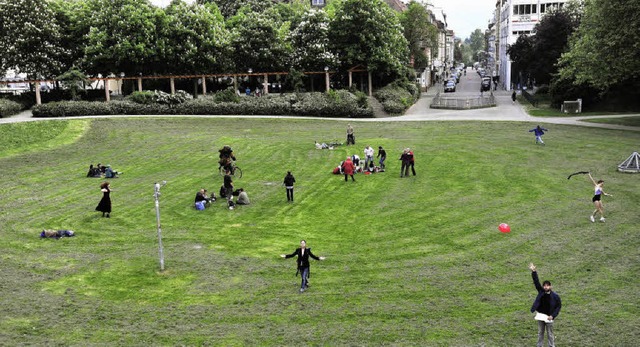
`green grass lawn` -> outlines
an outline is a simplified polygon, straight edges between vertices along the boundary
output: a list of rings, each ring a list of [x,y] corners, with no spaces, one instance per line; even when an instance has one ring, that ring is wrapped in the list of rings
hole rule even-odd
[[[633,346],[640,337],[639,175],[618,173],[615,167],[637,149],[640,133],[557,125],[545,137],[546,146],[536,146],[528,123],[480,122],[354,122],[357,146],[316,151],[314,141],[344,141],[346,121],[331,120],[164,118],[58,120],[0,125],[0,222],[3,238],[0,248],[0,345],[93,345],[184,346],[299,345],[354,346],[387,345],[420,346],[534,346],[537,326],[529,309],[536,294],[527,265],[534,261],[542,279],[549,279],[564,302],[555,329],[559,346]],[[220,201],[203,212],[192,208],[195,193],[201,186],[217,193],[223,179],[216,173],[217,149],[226,143],[232,146],[245,175],[235,185],[247,189],[253,204],[228,211]],[[355,184],[330,173],[348,153],[361,155],[366,144],[384,146],[389,154],[387,172],[366,176],[357,174]],[[84,178],[90,163],[110,164],[124,175],[112,181],[113,214],[109,220],[93,210],[100,199],[100,179]],[[326,261],[311,263],[311,289],[299,295],[294,260],[278,257],[295,249],[301,238]],[[584,174],[567,180],[568,174],[586,169],[605,180],[607,223],[590,223],[592,185]],[[159,270],[153,183],[166,179],[160,199],[166,271]],[[403,147],[414,149],[418,176],[400,179],[398,158]],[[38,238],[43,228],[76,230],[77,237],[57,240]],[[287,203],[282,181],[288,169],[296,176],[295,203]],[[498,224],[510,223],[512,233],[499,233]]]
[[[640,126],[640,119],[639,115],[634,117],[626,117],[606,118],[586,119],[583,121],[596,123],[615,124],[629,126]]]

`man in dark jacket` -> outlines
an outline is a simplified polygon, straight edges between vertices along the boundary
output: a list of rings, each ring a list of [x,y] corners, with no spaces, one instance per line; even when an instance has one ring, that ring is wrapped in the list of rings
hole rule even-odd
[[[297,267],[298,271],[301,275],[302,279],[301,284],[300,293],[304,292],[308,285],[309,270],[310,266],[309,261],[309,257],[310,257],[316,260],[324,260],[326,257],[318,257],[312,254],[311,248],[306,248],[306,240],[301,240],[300,244],[300,248],[298,248],[291,254],[286,255],[282,253],[281,257],[285,258],[289,258],[297,256]]]
[[[544,333],[546,328],[549,347],[555,347],[555,337],[553,331],[553,321],[559,314],[562,305],[559,295],[552,291],[552,287],[550,281],[544,281],[541,287],[535,266],[532,262],[529,267],[532,272],[532,276],[533,282],[538,294],[531,308],[531,312],[537,312],[547,316],[545,320],[538,320],[538,337],[537,346],[542,347],[544,340]]]

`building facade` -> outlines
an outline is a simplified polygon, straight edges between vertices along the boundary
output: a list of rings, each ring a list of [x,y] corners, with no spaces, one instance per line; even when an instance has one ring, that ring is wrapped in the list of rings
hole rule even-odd
[[[535,35],[534,29],[536,24],[542,19],[545,14],[554,9],[561,9],[566,1],[558,0],[497,0],[494,15],[490,22],[489,26],[490,36],[493,35],[493,40],[488,41],[489,51],[492,44],[494,49],[494,57],[490,69],[495,72],[494,76],[498,76],[500,85],[506,90],[510,90],[519,87],[520,82],[517,75],[513,72],[511,59],[507,53],[508,47],[516,42],[520,35]]]

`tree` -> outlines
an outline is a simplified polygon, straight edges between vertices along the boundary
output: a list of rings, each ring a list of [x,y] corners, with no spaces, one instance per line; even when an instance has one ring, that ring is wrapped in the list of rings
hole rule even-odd
[[[585,2],[584,13],[578,29],[571,38],[569,51],[561,56],[559,74],[563,79],[573,79],[577,85],[585,83],[604,91],[619,85],[627,85],[626,89],[637,90],[640,86],[640,55],[640,1],[623,1],[591,0]]]
[[[468,43],[473,53],[473,61],[479,61],[478,52],[485,50],[485,35],[481,29],[475,29],[471,34],[468,40]]]
[[[72,69],[59,76],[56,77],[56,80],[61,81],[64,87],[69,90],[71,94],[72,100],[79,100],[79,92],[85,92],[86,88],[86,85],[90,84],[90,80],[83,73],[76,69]]]
[[[242,7],[247,7],[252,10],[256,12],[261,12],[273,5],[278,0],[197,0],[197,4],[202,4],[213,3],[217,5],[225,19],[235,16]]]
[[[158,50],[158,43],[156,21],[164,15],[163,9],[153,7],[147,0],[87,0],[87,6],[83,8],[84,19],[80,26],[90,27],[87,35],[83,65],[88,73],[92,75],[124,72],[126,75],[151,74],[155,72],[160,54]]]
[[[231,54],[231,35],[225,26],[224,19],[215,4],[198,5],[194,4],[189,5],[180,0],[175,0],[165,9],[166,17],[165,25],[156,24],[161,28],[161,36],[159,40],[159,46],[162,50],[164,72],[173,73],[205,73],[218,72],[230,69],[230,62],[225,61]]]
[[[17,68],[20,72],[27,73],[30,78],[51,78],[61,73],[66,67],[62,59],[70,53],[62,45],[63,38],[60,25],[56,19],[55,9],[50,1],[36,0],[0,0],[0,63],[2,63],[0,70],[5,70],[9,68]]]
[[[295,68],[305,71],[320,71],[326,66],[332,67],[336,65],[337,61],[335,55],[329,50],[329,36],[328,32],[329,20],[325,12],[320,10],[310,9],[303,17],[299,25],[291,32],[290,37],[293,49],[292,63]]]
[[[513,72],[517,73],[519,77],[518,83],[522,83],[528,81],[534,55],[533,50],[534,44],[534,40],[533,36],[528,36],[523,34],[519,36],[515,43],[507,48],[507,53],[512,61],[513,62],[512,66]]]
[[[392,9],[383,0],[345,0],[336,4],[335,15],[329,26],[329,35],[331,39],[332,50],[337,56],[344,69],[362,64],[372,71],[376,72],[382,76],[405,76],[409,56],[408,43],[403,34],[403,29]]]
[[[535,28],[535,36],[532,37],[533,43],[532,51],[533,55],[529,65],[528,66],[529,72],[538,85],[549,84],[553,75],[557,72],[557,62],[560,57],[568,48],[567,44],[570,36],[575,29],[574,23],[569,13],[561,10],[545,15]]]
[[[291,54],[291,47],[287,39],[289,32],[289,23],[279,21],[277,15],[271,11],[255,12],[245,7],[234,16],[228,19],[227,24],[232,30],[232,45],[236,71],[246,71],[250,68],[257,72],[280,71],[287,71]]]
[[[404,29],[404,38],[408,41],[410,54],[414,61],[414,68],[419,69],[429,66],[430,62],[430,58],[426,53],[427,48],[433,52],[437,50],[437,29],[435,25],[430,22],[430,15],[425,6],[415,1],[411,1],[408,6],[407,10],[402,13],[400,17],[400,21]]]

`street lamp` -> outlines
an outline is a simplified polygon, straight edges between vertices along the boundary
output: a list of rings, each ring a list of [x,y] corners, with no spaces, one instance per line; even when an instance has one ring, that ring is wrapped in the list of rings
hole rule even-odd
[[[159,249],[160,267],[161,271],[164,271],[164,257],[162,241],[161,232],[160,213],[159,200],[160,194],[160,190],[162,186],[166,185],[167,181],[162,181],[162,183],[154,183],[154,189],[155,207],[156,211],[157,233],[158,235]]]

